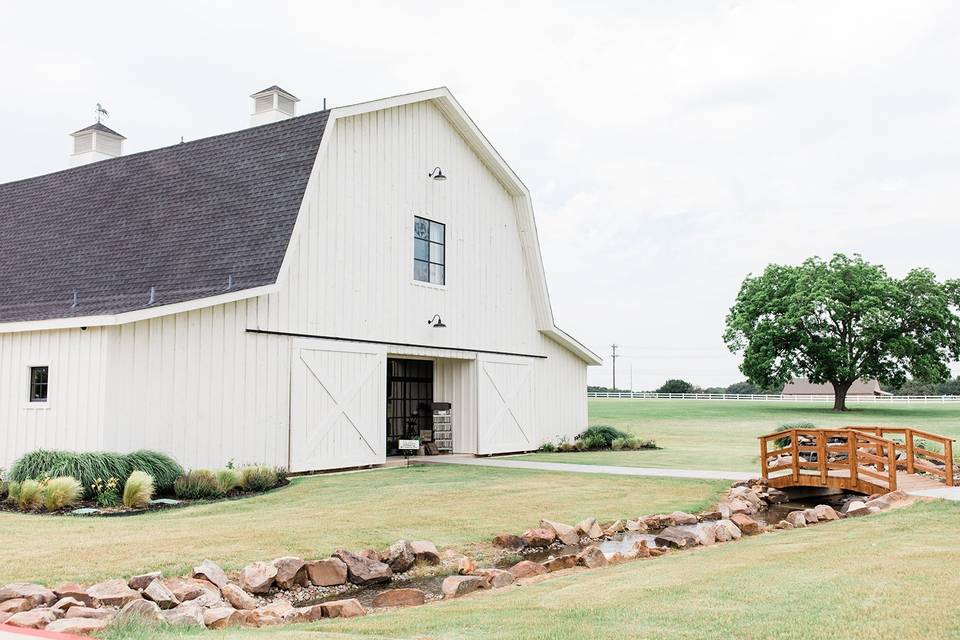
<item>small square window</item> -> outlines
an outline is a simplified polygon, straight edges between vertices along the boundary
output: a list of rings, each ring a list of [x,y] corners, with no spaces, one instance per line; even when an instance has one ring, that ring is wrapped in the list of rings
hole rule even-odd
[[[34,366],[30,368],[29,402],[47,402],[48,396],[48,390],[49,372],[47,366]]]
[[[445,224],[415,216],[414,231],[414,280],[441,285],[445,284]]]

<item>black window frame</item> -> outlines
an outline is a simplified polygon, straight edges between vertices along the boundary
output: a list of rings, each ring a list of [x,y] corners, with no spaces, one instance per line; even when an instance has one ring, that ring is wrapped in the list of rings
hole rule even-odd
[[[39,365],[35,366],[31,365],[29,368],[29,376],[28,399],[30,403],[46,403],[49,399],[49,365]]]
[[[413,278],[417,282],[439,286],[445,286],[447,273],[446,258],[446,239],[447,235],[446,224],[418,215],[414,215],[414,265]],[[417,257],[417,245],[418,241],[427,243],[427,259],[425,260]],[[420,221],[427,222],[427,237],[423,238],[418,235],[417,226]],[[432,281],[432,266],[436,266],[441,268],[442,277],[440,282]],[[434,245],[439,246],[442,252],[442,261],[438,262],[434,261],[432,248]],[[433,239],[432,229],[435,225],[442,229],[442,241],[437,241]],[[417,272],[419,264],[426,265],[426,280],[419,278]]]

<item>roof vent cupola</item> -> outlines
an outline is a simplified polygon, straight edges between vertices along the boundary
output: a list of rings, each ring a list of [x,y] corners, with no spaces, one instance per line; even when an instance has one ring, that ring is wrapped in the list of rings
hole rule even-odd
[[[126,138],[117,132],[102,124],[101,118],[108,116],[108,112],[98,102],[96,111],[97,115],[97,122],[87,127],[70,134],[74,139],[74,147],[72,157],[73,166],[77,166],[122,155],[122,144]]]
[[[276,85],[274,85],[251,95],[254,100],[254,110],[251,116],[251,127],[279,121],[295,116],[296,104],[299,99]]]

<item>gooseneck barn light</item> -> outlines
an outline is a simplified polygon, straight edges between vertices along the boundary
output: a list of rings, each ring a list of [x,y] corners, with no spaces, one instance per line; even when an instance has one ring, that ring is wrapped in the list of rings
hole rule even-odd
[[[435,180],[439,181],[443,181],[447,179],[447,178],[443,173],[440,167],[436,166],[428,175],[428,177],[432,177]]]
[[[428,325],[432,325],[435,328],[444,328],[447,326],[443,322],[439,314],[435,314],[429,321],[428,319]]]

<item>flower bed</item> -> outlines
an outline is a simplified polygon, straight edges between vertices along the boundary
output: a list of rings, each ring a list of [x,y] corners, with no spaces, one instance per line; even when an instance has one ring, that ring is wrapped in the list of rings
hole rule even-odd
[[[560,452],[595,451],[608,450],[618,451],[623,450],[658,449],[655,441],[641,438],[637,436],[606,425],[596,425],[588,428],[576,436],[572,442],[563,437],[555,441],[548,441],[540,446],[539,451],[547,453]]]

